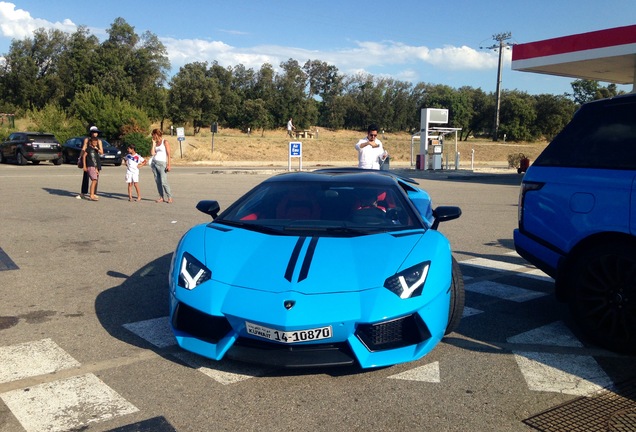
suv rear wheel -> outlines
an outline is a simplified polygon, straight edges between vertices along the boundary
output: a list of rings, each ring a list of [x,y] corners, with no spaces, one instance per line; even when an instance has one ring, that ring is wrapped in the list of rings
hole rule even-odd
[[[587,249],[578,254],[570,270],[570,307],[576,320],[585,333],[597,344],[611,350],[621,352],[636,352],[636,246],[632,243],[622,244],[617,241]]]
[[[17,151],[16,156],[16,161],[18,165],[25,165],[27,164],[27,160],[24,156],[20,151]]]

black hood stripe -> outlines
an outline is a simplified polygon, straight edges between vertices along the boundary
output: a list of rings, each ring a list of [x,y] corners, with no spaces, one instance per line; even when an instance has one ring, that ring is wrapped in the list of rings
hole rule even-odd
[[[293,273],[298,261],[299,256],[303,245],[306,240],[306,237],[299,237],[299,238],[294,248],[284,276],[287,281],[292,282]]]
[[[312,237],[312,238],[309,244],[307,252],[303,261],[298,280],[300,282],[307,278],[310,266],[313,259],[314,254],[318,241],[318,237]]]

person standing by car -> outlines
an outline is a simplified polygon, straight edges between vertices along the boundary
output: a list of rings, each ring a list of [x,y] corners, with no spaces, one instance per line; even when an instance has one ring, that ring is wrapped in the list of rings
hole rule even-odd
[[[92,126],[89,130],[90,134],[90,137],[86,138],[81,152],[82,162],[84,172],[91,181],[89,199],[93,201],[98,201],[99,199],[96,194],[99,174],[101,167],[101,161],[100,157],[103,153],[102,141],[98,137],[99,132],[100,132],[96,126]]]
[[[133,187],[135,188],[137,195],[137,202],[141,201],[140,190],[138,183],[139,181],[139,168],[146,164],[146,160],[140,155],[136,151],[134,144],[128,144],[127,149],[127,154],[125,158],[126,166],[126,173],[125,178],[128,185],[128,189],[129,201],[133,202],[132,191]]]
[[[383,149],[382,142],[377,138],[378,132],[378,126],[372,123],[368,128],[367,137],[358,141],[355,145],[355,148],[358,152],[358,167],[365,169],[374,169],[379,170],[381,167],[381,162],[385,161],[388,156],[388,152]]]
[[[75,198],[79,199],[85,199],[89,193],[89,176],[86,170],[84,170],[83,159],[84,154],[87,148],[89,141],[96,139],[100,133],[99,129],[95,126],[91,126],[89,129],[88,137],[84,138],[82,146],[80,152],[78,156],[78,166],[83,169],[83,173],[82,179],[81,190],[80,194]],[[99,144],[103,147],[100,139]],[[97,191],[95,188],[95,195]]]
[[[151,153],[152,157],[151,168],[153,172],[159,195],[159,199],[154,202],[160,203],[161,202],[172,203],[173,201],[170,187],[167,178],[167,174],[171,169],[171,153],[169,144],[167,140],[163,139],[162,132],[159,128],[155,128],[152,132],[153,145],[151,147]]]

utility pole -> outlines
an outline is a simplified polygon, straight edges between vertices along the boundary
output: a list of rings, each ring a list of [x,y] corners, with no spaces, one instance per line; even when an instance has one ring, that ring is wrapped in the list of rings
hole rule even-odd
[[[506,32],[493,35],[493,39],[499,43],[487,48],[490,49],[498,49],[499,55],[498,73],[497,77],[496,94],[496,104],[492,140],[497,142],[498,138],[499,122],[500,112],[500,108],[501,86],[502,78],[503,56],[503,48],[510,46],[505,41],[511,38],[511,32]]]

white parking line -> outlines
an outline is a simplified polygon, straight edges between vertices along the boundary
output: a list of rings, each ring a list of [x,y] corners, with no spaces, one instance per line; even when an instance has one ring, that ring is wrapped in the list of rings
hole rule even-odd
[[[422,366],[397,374],[387,377],[393,379],[397,379],[415,381],[434,383],[440,383],[440,372],[439,363],[438,361]]]
[[[546,293],[525,289],[514,286],[499,283],[491,281],[483,281],[465,285],[465,290],[499,298],[519,303],[524,302],[548,295]]]
[[[80,366],[80,363],[63,350],[52,340],[48,338],[42,340],[29,342],[8,346],[0,347],[0,383],[5,383],[22,379],[51,373]]]
[[[493,270],[518,271],[528,268],[529,264],[519,263],[514,263],[503,261],[495,260],[484,258],[474,258],[466,260],[460,262],[461,265],[465,265]]]
[[[184,352],[173,354],[182,361],[223,385],[233,384],[255,377],[264,375],[274,369],[238,362],[228,360],[216,361],[208,359],[192,353]]]
[[[169,322],[169,316],[131,323],[125,324],[122,326],[150,343],[159,348],[165,348],[177,344]]]
[[[583,347],[583,345],[562,321],[558,321],[517,335],[506,339],[509,343],[522,344],[531,344],[568,347]]]
[[[587,395],[610,385],[612,381],[598,364],[594,358],[590,356],[548,353],[513,351],[514,357],[527,383],[529,389],[536,391],[553,392],[581,396]]]
[[[64,431],[79,430],[89,424],[104,421],[116,417],[137,412],[137,408],[124,399],[93,374],[86,374],[35,386],[25,389],[20,389],[1,394],[0,397],[27,432]]]
[[[463,313],[462,318],[464,318],[482,313],[485,311],[465,306],[464,309]]]

